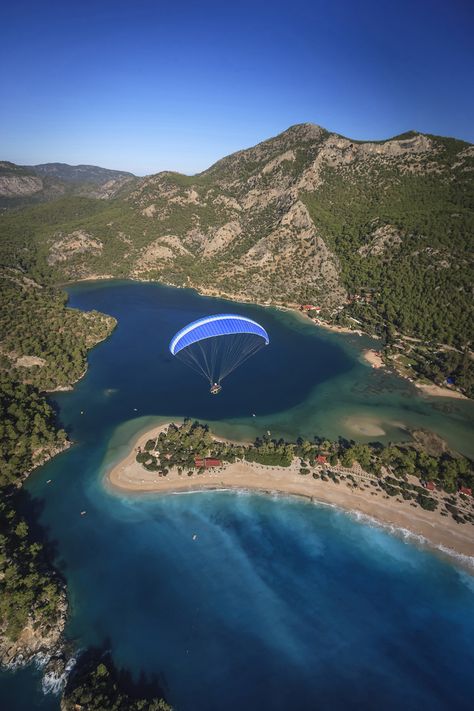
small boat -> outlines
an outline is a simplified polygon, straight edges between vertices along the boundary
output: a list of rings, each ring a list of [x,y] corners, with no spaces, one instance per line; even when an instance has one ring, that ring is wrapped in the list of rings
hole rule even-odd
[[[86,513],[86,510],[84,510],[80,512],[81,517],[82,516],[86,515],[87,511]]]
[[[47,480],[46,484],[47,483],[48,484],[50,484],[52,480],[51,479]]]
[[[84,413],[84,411],[80,411],[80,414],[83,415]]]
[[[193,541],[197,539],[197,534],[193,534],[192,539]]]
[[[252,413],[252,417],[256,417],[256,414],[254,413]]]

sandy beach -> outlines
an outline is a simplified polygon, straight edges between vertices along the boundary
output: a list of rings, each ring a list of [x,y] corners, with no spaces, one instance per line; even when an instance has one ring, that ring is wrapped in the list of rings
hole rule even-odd
[[[311,474],[301,476],[297,460],[289,467],[270,467],[241,461],[199,474],[195,471],[191,477],[172,469],[166,477],[160,477],[157,472],[148,471],[135,460],[137,449],[143,446],[148,439],[155,437],[169,425],[163,424],[138,437],[125,458],[115,464],[106,474],[106,484],[117,491],[126,492],[151,492],[162,494],[222,489],[233,489],[301,496],[319,502],[336,506],[347,511],[360,513],[384,525],[423,537],[430,545],[464,556],[474,557],[474,531],[473,526],[457,524],[452,518],[442,517],[439,512],[431,512],[418,507],[414,508],[407,500],[391,498],[382,492],[377,492],[369,479],[359,478],[356,489],[346,480],[336,483],[313,478]]]
[[[334,324],[330,324],[318,319],[311,319],[315,325],[325,329],[336,333],[345,334],[356,335],[361,336],[366,334],[360,329],[354,329],[347,327]]]
[[[415,382],[416,387],[424,393],[432,396],[441,397],[448,397],[458,399],[468,399],[465,395],[458,391],[457,390],[446,387],[439,386],[435,384],[427,383],[423,383]]]
[[[367,349],[363,351],[363,356],[364,360],[368,363],[374,368],[381,368],[385,367],[385,365],[382,358],[381,353],[372,349]]]

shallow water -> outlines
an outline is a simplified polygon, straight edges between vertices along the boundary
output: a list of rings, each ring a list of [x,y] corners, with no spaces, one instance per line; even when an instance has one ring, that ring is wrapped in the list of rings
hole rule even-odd
[[[346,709],[351,708],[468,709],[474,692],[474,578],[441,556],[334,509],[300,501],[226,492],[167,496],[119,496],[103,487],[103,473],[120,456],[136,433],[162,419],[189,415],[217,423],[212,429],[244,438],[269,430],[292,438],[300,434],[347,435],[343,423],[349,415],[375,418],[392,438],[407,437],[403,427],[426,425],[446,436],[457,448],[469,451],[471,403],[418,398],[408,383],[368,368],[359,361],[361,338],[331,335],[287,313],[238,305],[232,308],[262,320],[273,342],[226,382],[220,397],[210,397],[205,382],[167,355],[166,346],[173,332],[186,322],[207,312],[229,311],[229,303],[201,298],[189,291],[139,284],[82,285],[71,289],[71,303],[82,308],[97,308],[120,318],[116,333],[92,352],[89,373],[73,392],[57,395],[62,417],[77,444],[32,475],[26,484],[70,588],[71,616],[67,634],[80,648],[93,644],[109,647],[117,664],[142,682],[159,683],[179,711],[224,709]],[[6,709],[59,708],[58,699],[41,695],[38,675],[28,670],[0,676],[0,701]]]

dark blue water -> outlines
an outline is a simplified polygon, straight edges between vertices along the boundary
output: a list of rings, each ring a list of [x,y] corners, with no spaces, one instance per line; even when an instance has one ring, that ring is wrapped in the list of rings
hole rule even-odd
[[[73,289],[72,302],[83,308],[98,308],[119,317],[119,327],[111,339],[93,350],[89,373],[74,392],[58,395],[62,416],[77,444],[31,476],[27,485],[49,542],[56,547],[56,561],[68,580],[71,608],[68,635],[78,647],[97,645],[109,648],[117,665],[139,679],[159,684],[179,711],[236,709],[469,709],[474,695],[474,578],[442,557],[338,511],[292,499],[276,499],[226,492],[168,496],[120,496],[104,488],[103,473],[136,433],[155,421],[151,416],[188,414],[219,422],[219,427],[245,435],[269,427],[285,432],[295,432],[303,412],[315,422],[328,421],[327,429],[336,428],[339,415],[331,417],[330,401],[354,411],[376,402],[374,409],[432,421],[452,432],[469,428],[467,408],[443,413],[393,379],[374,372],[359,363],[354,342],[326,336],[285,314],[239,306],[238,310],[263,321],[273,342],[225,386],[222,396],[211,398],[203,381],[167,356],[166,344],[180,325],[207,312],[228,310],[228,304],[198,297],[188,292],[145,285],[88,286]],[[41,695],[38,676],[29,670],[0,677],[0,700],[7,709],[59,708],[58,699]],[[317,403],[324,403],[324,412],[313,414]]]
[[[220,420],[228,418],[249,418],[254,413],[262,416],[287,410],[305,401],[308,392],[318,384],[350,371],[358,363],[329,338],[308,339],[307,329],[301,330],[295,318],[273,310],[241,305],[230,307],[228,302],[197,296],[194,292],[144,284],[112,285],[74,287],[70,292],[70,304],[87,310],[97,308],[118,318],[120,325],[112,339],[98,347],[91,355],[91,369],[88,378],[77,386],[75,395],[77,403],[90,411],[95,404],[104,409],[104,390],[109,389],[110,405],[107,411],[107,421],[120,422],[134,415],[130,405],[139,406],[139,414],[188,415],[209,420]],[[209,383],[169,353],[168,346],[175,332],[189,322],[205,315],[230,310],[239,312],[261,321],[271,335],[271,344],[259,352],[223,382],[224,390],[221,397],[209,397]],[[285,324],[288,320],[294,327]]]

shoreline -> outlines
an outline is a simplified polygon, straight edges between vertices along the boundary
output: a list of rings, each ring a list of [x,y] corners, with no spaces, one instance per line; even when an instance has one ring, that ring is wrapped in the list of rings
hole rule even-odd
[[[286,305],[273,302],[265,302],[253,301],[240,296],[232,296],[226,293],[221,293],[210,288],[193,286],[180,287],[163,281],[141,277],[137,275],[126,276],[125,280],[141,283],[149,283],[178,288],[187,288],[195,291],[198,295],[221,299],[235,303],[239,303],[287,311],[304,318],[306,322],[310,322],[315,326],[337,334],[346,335],[366,336],[372,339],[380,340],[380,336],[368,332],[360,328],[356,329],[324,322],[317,318],[311,318],[301,311],[297,305]],[[440,386],[433,383],[425,383],[413,380],[413,384],[426,395],[434,397],[450,397],[454,399],[471,399],[457,390]],[[92,275],[64,282],[57,284],[60,288],[89,281],[101,282],[121,279],[111,275]],[[379,351],[367,349],[362,351],[362,359],[374,368],[385,368],[386,366]],[[408,377],[398,369],[396,361],[391,362],[398,376],[405,379]]]
[[[240,460],[216,469],[210,469],[201,474],[193,473],[192,478],[184,474],[178,475],[177,470],[171,470],[166,477],[160,477],[156,471],[148,471],[135,460],[137,448],[166,429],[169,424],[162,424],[135,437],[126,456],[111,466],[104,476],[104,485],[113,492],[125,494],[153,494],[164,495],[219,490],[236,490],[254,492],[270,495],[295,496],[304,498],[313,502],[333,506],[353,515],[365,517],[386,528],[403,534],[407,531],[412,535],[421,539],[430,547],[469,561],[470,565],[474,566],[474,536],[470,527],[457,524],[454,520],[442,518],[438,511],[433,512],[411,507],[409,502],[401,500],[399,504],[393,498],[376,493],[369,480],[362,478],[354,489],[346,480],[336,483],[299,474],[299,465],[296,459],[289,467],[267,466]]]
[[[414,381],[414,384],[417,389],[421,390],[424,394],[435,397],[449,397],[455,399],[469,400],[469,398],[465,395],[459,391],[450,388],[437,385],[434,383],[425,383],[417,381]]]

